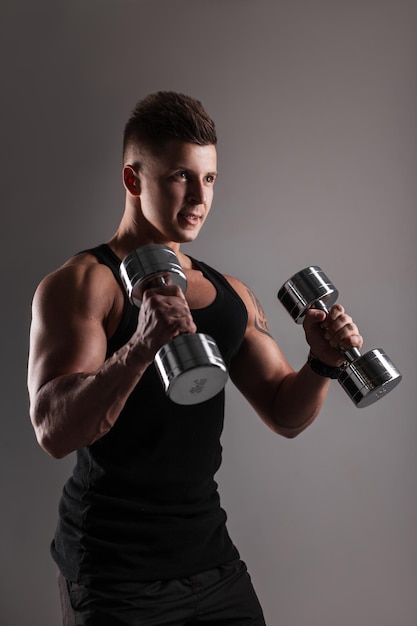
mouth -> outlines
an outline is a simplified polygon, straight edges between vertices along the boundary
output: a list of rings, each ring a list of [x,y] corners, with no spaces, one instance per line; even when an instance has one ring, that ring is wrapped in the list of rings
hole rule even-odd
[[[178,214],[178,215],[180,219],[188,224],[193,226],[197,225],[200,221],[201,217],[199,214],[193,212],[183,211]]]

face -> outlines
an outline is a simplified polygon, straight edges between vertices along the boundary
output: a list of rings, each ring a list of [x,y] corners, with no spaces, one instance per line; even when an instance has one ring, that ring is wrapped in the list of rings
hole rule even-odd
[[[139,174],[140,195],[139,193],[141,226],[142,231],[147,229],[150,238],[153,242],[166,244],[191,242],[196,238],[208,214],[212,204],[217,162],[216,149],[214,145],[202,146],[173,140],[168,142],[157,156],[149,155],[144,162]]]

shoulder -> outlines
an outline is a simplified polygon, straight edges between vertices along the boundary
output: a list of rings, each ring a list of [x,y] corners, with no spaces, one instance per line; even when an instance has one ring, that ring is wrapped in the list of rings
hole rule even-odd
[[[34,307],[47,308],[51,306],[56,310],[68,308],[73,310],[79,308],[95,308],[100,307],[102,314],[111,309],[120,289],[110,269],[98,261],[92,254],[82,253],[71,258],[60,267],[43,278],[36,290],[34,296]]]
[[[100,263],[93,255],[87,253],[83,253],[69,259],[61,266],[43,278],[38,287],[36,292],[45,293],[68,289],[72,290],[95,289],[99,288],[101,281],[104,281],[103,287],[108,289],[112,284],[111,278],[113,278],[111,270],[106,266]]]

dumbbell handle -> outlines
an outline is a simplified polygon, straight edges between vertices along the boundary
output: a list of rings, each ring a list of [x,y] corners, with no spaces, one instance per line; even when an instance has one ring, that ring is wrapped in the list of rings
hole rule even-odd
[[[160,286],[167,286],[171,284],[169,280],[169,272],[165,275],[161,274],[162,275],[153,276],[144,282],[141,289],[142,295],[148,288],[156,288]]]
[[[345,356],[347,361],[351,363],[362,356],[362,355],[359,349],[355,347],[352,347],[347,349],[339,348],[340,352]],[[328,314],[329,310],[323,301],[319,299],[314,302],[313,308],[321,310]]]

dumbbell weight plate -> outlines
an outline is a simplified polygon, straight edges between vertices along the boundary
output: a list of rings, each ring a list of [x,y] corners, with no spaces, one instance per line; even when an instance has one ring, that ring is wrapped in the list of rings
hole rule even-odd
[[[301,324],[308,308],[321,308],[320,300],[328,309],[336,302],[338,295],[338,291],[331,282],[320,267],[316,266],[309,266],[292,276],[281,288],[278,293],[278,298],[296,323]]]
[[[381,398],[397,386],[402,378],[401,374],[383,350],[379,348],[376,348],[367,352],[351,363],[348,364],[338,378],[338,381],[351,398],[358,408],[363,408],[372,404]]]
[[[179,286],[185,294],[187,284],[187,280],[184,272],[173,250],[166,246],[158,244],[150,244],[138,249],[125,258],[120,266],[120,275],[130,300],[134,304],[139,307],[143,298],[143,292],[152,285],[152,281],[158,284],[158,279],[165,279],[166,276],[170,284]]]
[[[188,405],[204,402],[214,396],[222,390],[228,380],[228,373],[216,343],[210,336],[199,333],[194,334],[179,335],[161,348],[155,356],[155,364],[166,393],[171,400],[177,404]]]

